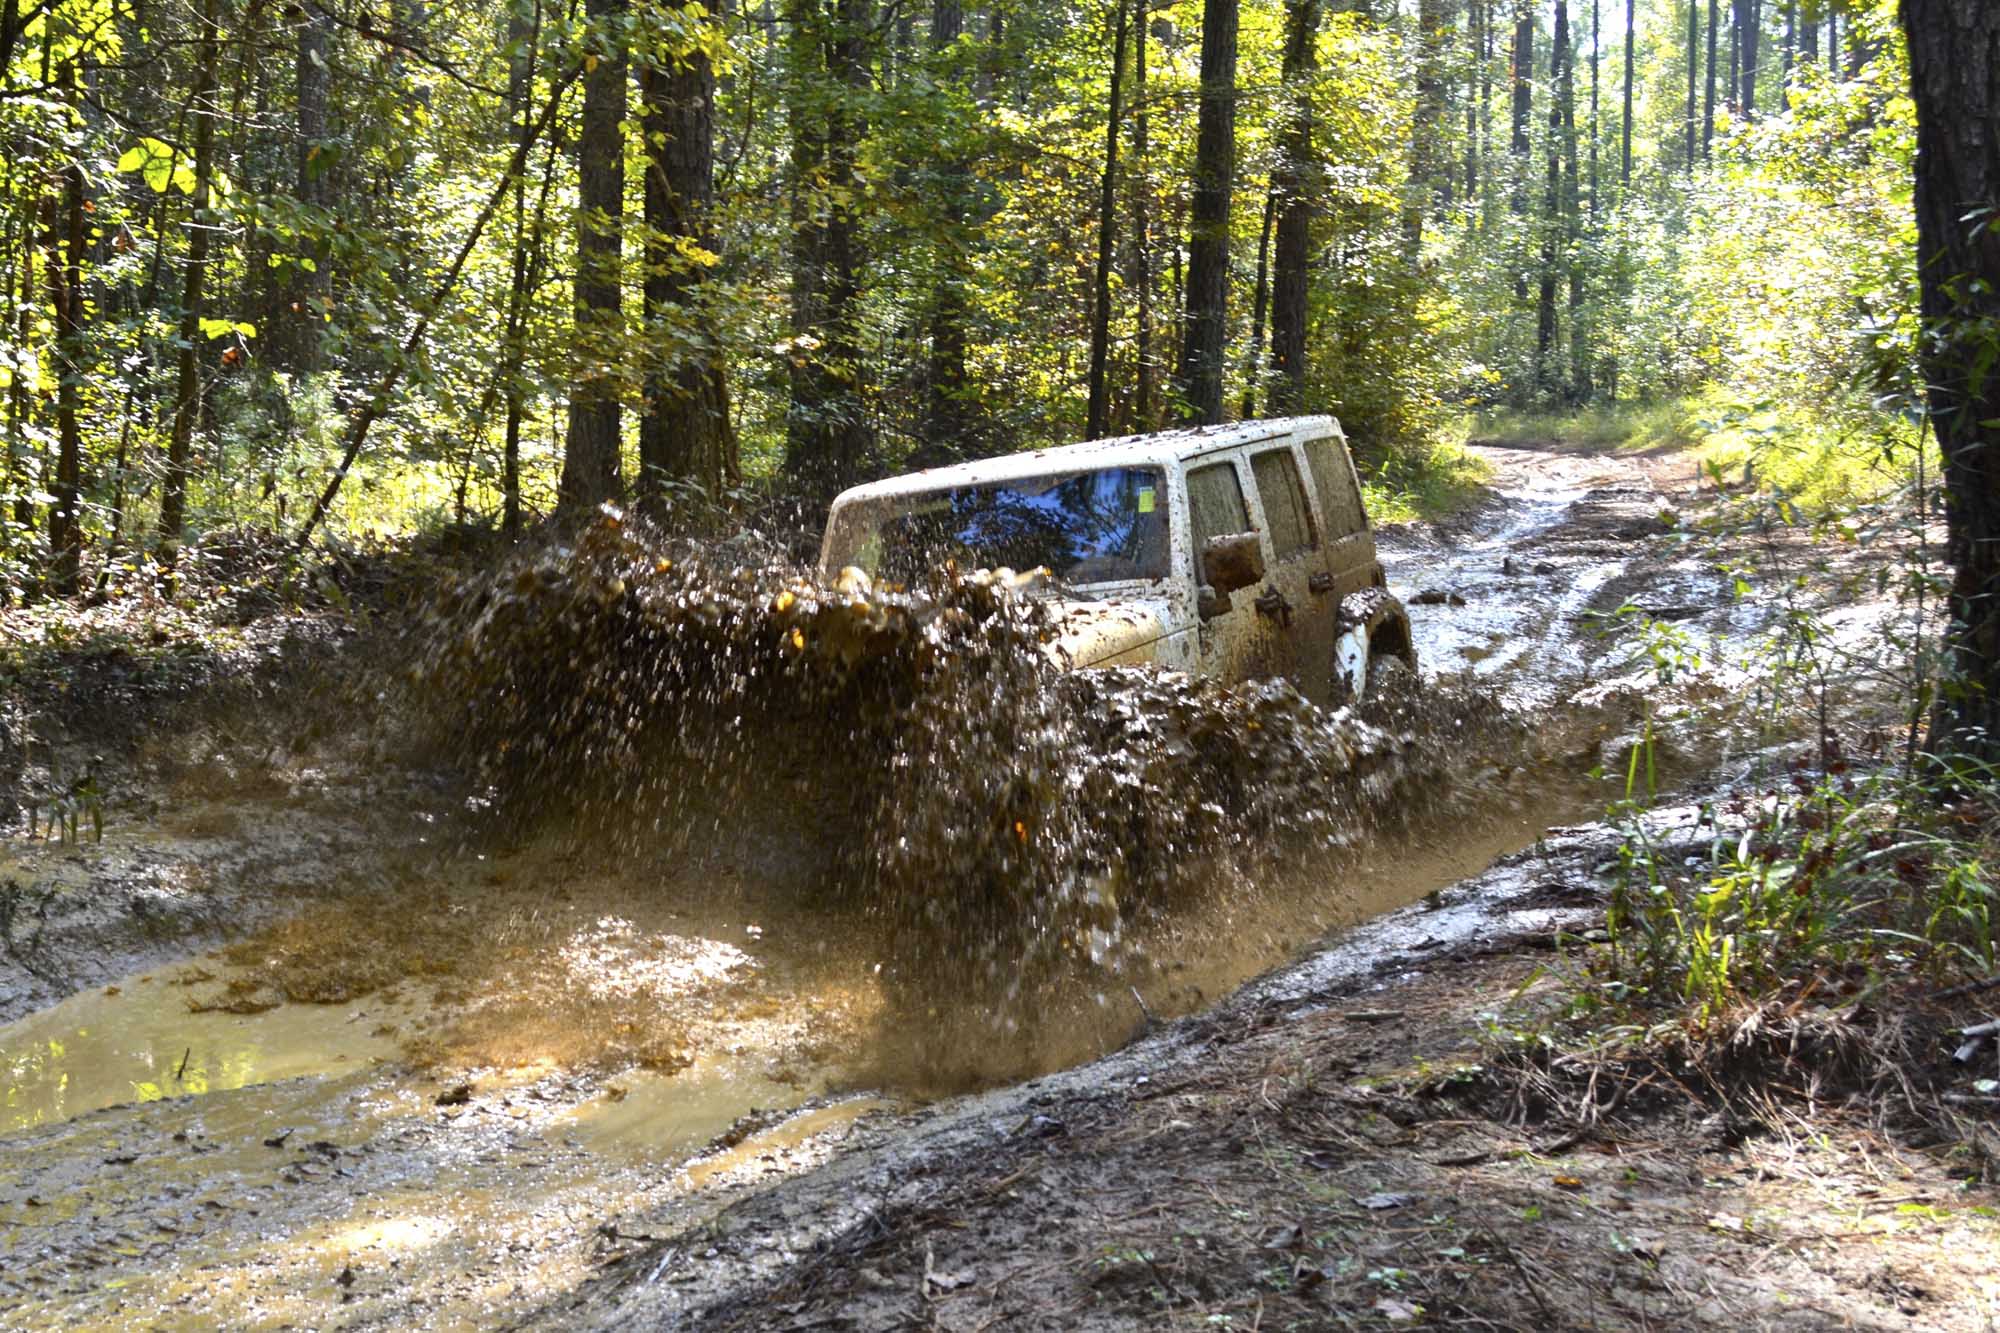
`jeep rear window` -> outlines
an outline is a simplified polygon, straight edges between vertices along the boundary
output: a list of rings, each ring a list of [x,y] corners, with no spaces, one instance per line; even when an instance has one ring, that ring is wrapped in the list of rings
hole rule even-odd
[[[1309,505],[1290,448],[1281,448],[1258,453],[1252,457],[1253,474],[1271,532],[1274,554],[1280,560],[1317,546]]]
[[[1327,437],[1308,441],[1306,447],[1309,468],[1332,540],[1364,530],[1366,523],[1362,507],[1355,492],[1353,472],[1347,460],[1338,449],[1335,441]]]
[[[833,519],[825,563],[829,571],[855,565],[874,577],[907,584],[950,559],[963,568],[1048,568],[1057,579],[1074,584],[1157,579],[1168,573],[1168,503],[1161,471],[1149,468],[1109,468],[1089,472],[1018,479],[888,497],[843,506]]]
[[[1212,538],[1252,530],[1242,489],[1233,463],[1223,462],[1190,470],[1187,479],[1191,524],[1197,568],[1207,541]]]

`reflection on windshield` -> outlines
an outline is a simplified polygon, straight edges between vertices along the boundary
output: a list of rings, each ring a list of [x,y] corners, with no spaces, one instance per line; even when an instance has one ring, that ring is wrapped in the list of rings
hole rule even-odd
[[[1166,496],[1160,471],[1148,468],[1110,468],[1079,474],[1019,479],[903,496],[846,506],[837,514],[828,549],[828,568],[856,565],[872,576],[906,584],[950,559],[963,568],[1048,568],[1058,579],[1074,584],[1161,578],[1169,570]]]

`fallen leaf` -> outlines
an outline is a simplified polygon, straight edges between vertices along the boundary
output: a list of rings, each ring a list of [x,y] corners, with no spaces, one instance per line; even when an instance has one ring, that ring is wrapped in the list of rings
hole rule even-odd
[[[1301,1243],[1303,1236],[1301,1228],[1295,1224],[1289,1224],[1274,1231],[1264,1242],[1264,1248],[1272,1250],[1287,1250],[1295,1248]]]
[[[1410,1193],[1395,1192],[1397,1193],[1379,1193],[1357,1198],[1355,1202],[1360,1206],[1371,1211],[1387,1210],[1402,1207],[1414,1201],[1417,1196]]]
[[[1553,1177],[1554,1185],[1562,1189],[1572,1191],[1580,1191],[1585,1183],[1578,1177],[1567,1175],[1557,1175]]]
[[[976,1279],[976,1272],[970,1268],[954,1272],[934,1271],[928,1274],[927,1279],[931,1285],[941,1290],[956,1290],[973,1285]]]
[[[1396,1324],[1415,1322],[1423,1313],[1422,1307],[1399,1299],[1385,1298],[1380,1300],[1372,1307],[1373,1311],[1389,1323]]]

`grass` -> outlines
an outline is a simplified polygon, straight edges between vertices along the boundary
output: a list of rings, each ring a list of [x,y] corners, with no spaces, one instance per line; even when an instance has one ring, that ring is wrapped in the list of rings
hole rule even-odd
[[[1900,417],[1836,403],[1824,414],[1806,414],[1765,403],[1745,403],[1717,385],[1689,396],[1654,401],[1594,404],[1572,414],[1499,409],[1475,415],[1468,426],[1473,441],[1503,445],[1552,445],[1592,453],[1618,454],[1691,453],[1711,482],[1727,488],[1781,493],[1810,515],[1825,515],[1846,506],[1878,500],[1913,480],[1918,458],[1915,426]],[[1926,466],[1936,471],[1935,447],[1927,446]]]
[[[1507,445],[1559,445],[1595,453],[1636,453],[1687,449],[1702,444],[1706,437],[1694,399],[1676,398],[1645,403],[1633,402],[1597,403],[1575,412],[1563,413],[1501,409],[1475,414],[1468,425],[1474,442]]]
[[[1463,511],[1480,501],[1492,474],[1491,466],[1466,450],[1461,440],[1450,438],[1410,452],[1400,452],[1381,460],[1361,460],[1364,503],[1373,522],[1379,525],[1441,519]]]

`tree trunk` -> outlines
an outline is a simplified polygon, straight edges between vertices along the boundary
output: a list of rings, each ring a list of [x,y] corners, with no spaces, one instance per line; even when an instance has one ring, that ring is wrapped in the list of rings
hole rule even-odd
[[[690,249],[713,255],[718,246],[712,218],[715,73],[705,45],[715,33],[686,33],[690,48],[684,54],[646,61],[640,75],[647,164],[643,190],[648,256],[642,295],[649,347],[655,357],[647,377],[645,410],[639,424],[640,473],[636,489],[645,507],[660,513],[673,485],[693,485],[713,504],[737,471],[722,352],[702,298],[711,269],[707,261],[688,257]],[[662,365],[657,358],[663,347],[676,348],[671,363]],[[711,28],[718,20],[706,13],[699,22]]]
[[[618,366],[623,352],[622,262],[624,174],[623,122],[627,107],[627,67],[623,31],[627,0],[586,0],[585,11],[593,26],[595,64],[586,70],[579,145],[577,269],[574,284],[574,320],[579,365],[571,392],[559,497],[560,506],[575,513],[621,497],[622,440]]]
[[[1249,350],[1245,359],[1245,386],[1241,406],[1241,420],[1255,419],[1257,413],[1257,390],[1262,371],[1262,360],[1269,291],[1269,261],[1276,201],[1274,192],[1267,189],[1261,227],[1253,305],[1252,333]]]
[[[969,380],[967,368],[968,331],[967,286],[970,275],[965,249],[970,171],[967,163],[954,153],[938,165],[939,199],[944,242],[940,254],[930,316],[929,357],[926,377],[925,444],[964,453],[967,444]],[[963,34],[962,0],[934,0],[930,41],[933,54],[945,53]]]
[[[1191,207],[1185,331],[1179,378],[1183,418],[1193,423],[1214,424],[1223,420],[1224,363],[1229,279],[1229,231],[1235,163],[1235,118],[1238,0],[1205,0],[1200,77],[1200,100]]]
[[[331,177],[321,159],[328,132],[330,19],[317,2],[301,5],[296,32],[295,74],[297,103],[295,119],[296,137],[293,170],[293,197],[308,208],[323,208],[331,202]],[[317,242],[300,247],[289,269],[273,327],[267,334],[271,362],[275,368],[301,375],[317,369],[326,302],[331,290],[330,252],[327,246]]]
[[[1109,434],[1107,381],[1111,303],[1111,270],[1115,224],[1116,175],[1120,135],[1122,80],[1128,20],[1127,0],[1118,0],[1109,93],[1105,162],[1101,181],[1097,260],[1095,273],[1092,338],[1088,376],[1087,439],[1098,439]]]
[[[1798,23],[1797,0],[1787,0],[1785,12],[1785,30],[1782,71],[1780,87],[1781,98],[1780,111],[1785,110],[1782,94],[1789,85],[1791,74],[1796,58],[1798,35]]]
[[[1708,24],[1706,36],[1706,49],[1707,61],[1703,119],[1702,152],[1704,162],[1712,157],[1712,143],[1714,131],[1718,73],[1718,42],[1720,23],[1719,0],[1708,0]]]
[[[1277,208],[1271,318],[1271,367],[1270,410],[1281,416],[1302,411],[1306,395],[1308,301],[1310,269],[1310,229],[1315,210],[1317,174],[1313,148],[1312,81],[1317,69],[1316,44],[1321,0],[1287,0],[1283,80],[1289,110],[1281,137],[1272,191]]]
[[[1558,321],[1556,302],[1566,222],[1562,214],[1561,183],[1564,153],[1563,107],[1569,57],[1568,0],[1555,0],[1551,58],[1551,79],[1554,87],[1549,110],[1546,183],[1541,224],[1543,234],[1534,371],[1537,387],[1544,399],[1552,401],[1558,397],[1558,375],[1553,355]]]
[[[818,342],[817,348],[794,347],[793,395],[786,464],[804,504],[816,510],[856,479],[873,443],[864,398],[864,365],[858,322],[861,291],[858,154],[865,128],[858,108],[869,80],[867,55],[872,6],[869,0],[835,0],[830,24],[815,0],[796,0],[794,40],[812,49],[797,52],[795,78],[804,77],[803,93],[819,84],[823,114],[809,96],[793,103],[795,189],[800,191],[801,224],[794,233],[794,321],[802,339]],[[825,188],[816,187],[809,173],[823,171]]]
[[[1410,178],[1404,199],[1403,242],[1405,261],[1413,266],[1420,259],[1425,216],[1434,206],[1440,185],[1441,142],[1444,129],[1445,107],[1444,67],[1446,24],[1445,0],[1418,0],[1418,56],[1416,74],[1416,94],[1409,159]]]
[[[216,72],[220,59],[220,32],[217,22],[217,0],[203,0],[199,30],[196,85],[191,100],[195,118],[194,169],[196,182],[190,215],[190,233],[179,330],[178,383],[163,484],[160,516],[161,562],[168,571],[173,571],[185,533],[186,493],[191,442],[200,411],[201,390],[199,353],[209,239],[215,220],[210,214]]]
[[[1688,27],[1686,49],[1687,84],[1685,124],[1686,136],[1685,171],[1691,177],[1697,157],[1697,130],[1698,126],[1697,91],[1700,68],[1699,49],[1699,0],[1688,0]]]
[[[1146,0],[1140,0],[1135,33],[1133,100],[1133,144],[1131,176],[1133,192],[1133,286],[1136,292],[1134,421],[1139,430],[1150,430],[1158,423],[1157,380],[1154,361],[1153,272],[1151,238],[1151,178],[1149,156],[1149,108],[1147,100],[1147,50],[1150,7]]]
[[[1534,38],[1534,10],[1526,0],[1519,0],[1517,11],[1511,65],[1512,95],[1511,152],[1524,163],[1530,152],[1529,121],[1532,109],[1533,50]],[[1525,180],[1524,168],[1519,174]]]
[[[823,193],[818,182],[826,163],[826,126],[818,105],[825,92],[824,16],[818,0],[788,0],[786,14],[790,27],[787,118],[790,137],[787,187],[790,195],[791,227],[789,242],[790,311],[789,390],[786,469],[800,479],[820,469],[828,391],[822,362],[814,345],[821,339],[825,317],[825,249]]]
[[[7,483],[14,496],[11,512],[13,522],[24,534],[33,531],[35,513],[29,497],[35,488],[29,482],[28,410],[28,377],[17,373],[11,376],[8,390],[9,408],[9,431],[7,451]],[[17,313],[14,331],[19,347],[32,346],[35,300],[35,247],[33,242],[34,210],[31,191],[23,191],[20,215],[20,242],[17,250],[19,293],[12,306]],[[5,287],[9,299],[14,298],[15,270],[10,266]]]
[[[551,143],[544,170],[532,241],[526,206],[526,167],[534,129],[530,107],[541,39],[542,13],[540,0],[536,0],[531,23],[524,20],[517,9],[512,11],[509,25],[510,55],[508,101],[517,137],[517,151],[521,156],[521,169],[514,173],[510,188],[513,197],[514,231],[502,388],[506,409],[502,465],[502,533],[511,538],[519,537],[523,520],[520,475],[520,450],[525,401],[522,371],[525,356],[524,333],[527,302],[538,278],[541,224],[553,178],[556,150]]]
[[[85,180],[81,164],[72,160],[61,169],[62,190],[59,209],[52,198],[44,269],[56,339],[58,455],[48,523],[50,554],[48,586],[55,595],[68,596],[77,592],[82,553],[80,400],[82,382],[86,374],[82,277],[82,258],[86,241]],[[62,76],[74,99],[76,92],[73,66]]]
[[[1621,191],[1629,191],[1632,172],[1632,143],[1635,76],[1635,50],[1636,0],[1626,0],[1626,14],[1624,63],[1623,113],[1621,143]]]
[[[1757,107],[1757,91],[1761,43],[1762,7],[1761,0],[1739,0],[1740,12],[1739,26],[1741,51],[1741,80],[1740,103],[1743,115],[1747,118],[1755,116]]]
[[[1739,97],[1741,84],[1740,59],[1740,0],[1731,0],[1729,24],[1729,62],[1728,73],[1723,102],[1733,116],[1741,110]]]
[[[1479,137],[1479,92],[1481,72],[1482,26],[1484,20],[1485,0],[1469,0],[1466,28],[1469,57],[1467,72],[1465,102],[1465,155],[1464,164],[1467,208],[1474,211],[1478,208],[1480,142]]]
[[[1590,64],[1591,84],[1589,125],[1590,133],[1590,165],[1589,178],[1590,212],[1594,223],[1598,213],[1600,192],[1599,167],[1600,112],[1600,51],[1601,45],[1600,0],[1591,0],[1591,60]]]
[[[1573,42],[1559,82],[1559,94],[1562,104],[1562,135],[1565,159],[1563,201],[1565,256],[1567,271],[1568,327],[1570,350],[1569,400],[1573,405],[1588,402],[1592,388],[1583,310],[1585,295],[1582,192],[1580,165],[1581,151],[1576,120],[1576,61]],[[1592,188],[1595,192],[1595,166],[1593,141]],[[1592,0],[1593,16],[1597,8],[1597,0]],[[1595,31],[1593,26],[1593,67]]]
[[[2000,325],[2000,232],[1992,224],[2000,196],[2000,8],[1984,0],[1903,0],[1901,19],[1908,42],[1912,89],[1918,117],[1915,199],[1919,236],[1921,310],[1926,332],[1923,360],[1931,416],[1944,461],[1948,557],[1955,573],[1949,596],[1951,657],[1958,678],[1940,693],[1933,719],[1931,751],[1949,759],[1962,756],[1988,768],[2000,760],[2000,424],[2000,377],[1989,372]]]

